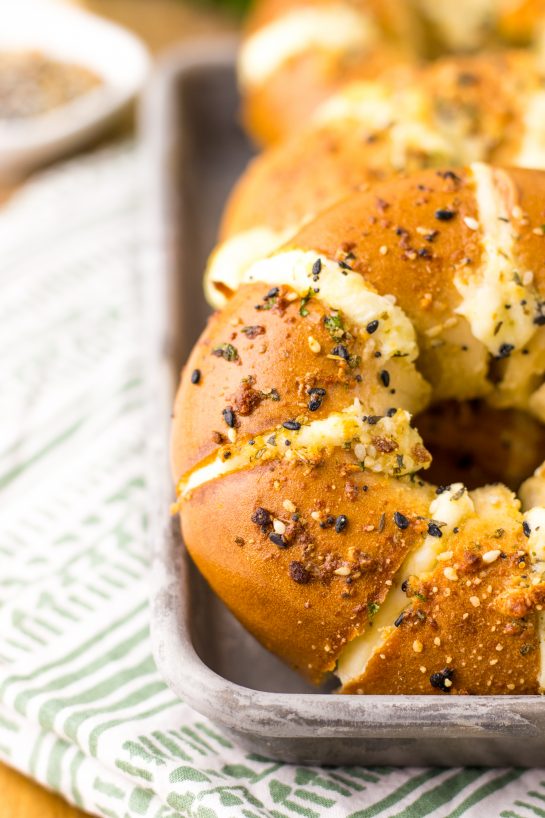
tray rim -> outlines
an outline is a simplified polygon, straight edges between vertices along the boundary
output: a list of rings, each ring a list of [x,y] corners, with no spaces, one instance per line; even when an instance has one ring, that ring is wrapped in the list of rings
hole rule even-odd
[[[330,695],[319,693],[274,693],[255,690],[234,683],[217,674],[200,659],[191,641],[189,600],[185,599],[182,589],[187,576],[187,553],[182,540],[177,519],[170,516],[169,507],[173,497],[168,462],[169,421],[175,378],[166,348],[171,239],[164,206],[174,195],[166,171],[172,149],[171,106],[176,82],[193,71],[233,67],[237,37],[222,35],[172,49],[161,59],[149,85],[139,112],[149,193],[145,234],[159,244],[154,263],[158,273],[153,286],[146,286],[148,329],[150,360],[148,370],[156,395],[155,422],[159,405],[164,422],[160,430],[150,429],[150,466],[153,470],[154,511],[150,527],[154,546],[151,573],[151,641],[157,668],[172,691],[202,715],[238,734],[291,738],[378,738],[497,739],[503,736],[537,738],[545,729],[545,699],[541,696],[390,696]],[[161,366],[157,366],[157,351],[161,351]]]

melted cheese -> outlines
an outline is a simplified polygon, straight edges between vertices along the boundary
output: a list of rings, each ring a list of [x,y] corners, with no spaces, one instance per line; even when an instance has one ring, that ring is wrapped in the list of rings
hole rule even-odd
[[[369,16],[346,4],[332,3],[321,7],[305,7],[295,8],[261,28],[248,38],[242,46],[239,59],[239,75],[241,83],[246,86],[262,84],[284,64],[292,58],[302,53],[316,49],[334,52],[367,50],[377,39],[377,31]]]
[[[545,371],[545,328],[538,327],[533,338],[525,346],[525,354],[520,350],[513,352],[506,362],[502,379],[495,387],[489,398],[490,403],[499,408],[518,408],[533,413],[540,421],[545,422],[545,394],[542,386],[535,390],[536,384]]]
[[[400,307],[396,306],[394,296],[377,294],[359,273],[341,268],[338,263],[310,251],[291,250],[273,255],[254,264],[243,274],[240,283],[261,282],[271,286],[288,286],[303,296],[311,290],[312,296],[331,309],[340,311],[352,327],[365,331],[365,326],[374,321],[378,321],[378,328],[373,337],[384,358],[404,356],[413,362],[419,354],[413,324]],[[319,257],[321,268],[318,281],[313,281],[313,266]],[[315,293],[313,288],[318,288],[319,292]]]
[[[223,446],[209,462],[197,468],[181,480],[178,486],[178,493],[184,500],[199,486],[226,474],[273,460],[298,460],[311,463],[324,454],[339,448],[350,449],[356,461],[370,471],[399,476],[430,466],[431,458],[424,463],[414,457],[415,448],[423,445],[419,433],[410,426],[411,415],[403,410],[399,410],[391,417],[385,416],[372,425],[367,422],[360,403],[357,399],[353,405],[341,412],[333,412],[327,418],[300,425],[300,430],[289,430],[281,427],[254,437],[251,444],[247,439],[238,444]],[[378,437],[395,441],[396,447],[393,452],[379,452],[374,442]]]
[[[243,231],[220,244],[212,254],[208,263],[205,275],[204,286],[206,298],[215,309],[222,309],[228,301],[228,296],[238,289],[248,268],[258,260],[267,256],[286,242],[289,237],[295,233],[299,226],[296,225],[292,228],[280,231],[276,231],[264,226]]]
[[[518,155],[512,163],[516,166],[541,169],[545,168],[545,131],[544,127],[545,117],[545,91],[540,91],[531,95],[525,104],[524,125],[522,144]]]
[[[352,119],[373,129],[381,130],[392,124],[398,114],[391,88],[384,83],[369,81],[360,81],[345,85],[340,92],[332,96],[319,106],[314,116],[315,122],[324,123],[346,119]]]
[[[483,45],[484,36],[497,13],[497,0],[459,0],[455,3],[443,2],[436,0],[417,0],[417,6],[420,10],[436,28],[440,39],[450,50],[459,51],[473,50]]]
[[[538,306],[538,298],[534,288],[520,283],[526,271],[518,269],[514,253],[515,238],[513,224],[513,209],[516,204],[516,192],[507,174],[482,163],[475,163],[472,167],[476,188],[476,195],[482,234],[484,254],[482,266],[477,275],[471,274],[466,267],[463,273],[458,273],[454,282],[462,298],[461,304],[456,308],[456,312],[466,317],[476,338],[480,340],[492,354],[497,355],[505,344],[518,350],[529,341],[537,329],[534,320]]]
[[[394,623],[408,604],[407,596],[401,589],[402,581],[411,576],[422,577],[433,570],[441,552],[447,550],[448,538],[454,528],[465,518],[474,513],[474,503],[463,485],[458,483],[451,486],[435,498],[430,505],[430,517],[443,524],[441,538],[427,536],[421,546],[408,555],[397,573],[392,588],[373,620],[372,625],[360,636],[351,641],[340,655],[336,672],[343,684],[362,676],[372,656],[379,652],[395,628]]]

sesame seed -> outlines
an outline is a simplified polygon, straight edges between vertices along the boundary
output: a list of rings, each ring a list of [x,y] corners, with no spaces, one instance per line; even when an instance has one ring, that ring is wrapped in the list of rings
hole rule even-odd
[[[227,434],[227,436],[230,442],[233,443],[236,441],[237,437],[237,433],[235,428],[229,428]]]
[[[526,537],[529,538],[531,534],[531,529],[528,522],[524,521],[522,525],[523,532]]]
[[[222,412],[224,420],[228,427],[234,428],[236,424],[236,417],[234,412],[231,407],[226,407]]]
[[[388,371],[386,370],[381,370],[379,374],[380,381],[381,381],[384,386],[384,387],[388,387],[390,383],[390,375]]]
[[[316,354],[320,353],[321,349],[321,346],[319,342],[312,336],[308,336],[308,341],[309,347],[312,352]]]
[[[428,526],[428,535],[433,537],[440,538],[442,537],[442,532],[440,528],[437,524],[432,522]]]
[[[359,462],[363,462],[366,456],[366,449],[365,445],[359,443],[354,446],[354,452],[355,456]]]
[[[345,530],[348,524],[348,518],[344,515],[339,515],[335,521],[335,529],[336,533],[340,533]]]
[[[412,645],[413,651],[417,653],[421,653],[423,651],[423,647],[424,647],[421,641],[419,640],[414,640]]]
[[[435,218],[441,221],[448,221],[452,220],[455,216],[456,212],[452,210],[444,208],[445,209],[439,209],[435,211]]]
[[[290,513],[295,513],[296,511],[296,507],[294,503],[290,500],[287,499],[283,501],[283,505],[284,509]]]
[[[409,525],[409,521],[407,517],[400,512],[396,511],[393,515],[393,519],[396,526],[401,530],[407,529]]]
[[[279,534],[283,535],[286,531],[286,527],[285,523],[280,520],[275,518],[273,521],[273,527],[276,533]]]
[[[281,548],[286,548],[287,544],[283,536],[275,532],[270,532],[269,537],[270,541],[276,545]]]
[[[444,569],[443,573],[446,579],[448,580],[455,581],[458,579],[458,575],[456,571],[452,566],[449,566]]]
[[[320,273],[322,268],[322,262],[320,258],[319,258],[313,263],[312,270],[312,275],[317,277]]]
[[[476,608],[480,606],[480,601],[478,597],[476,596],[471,596],[469,600],[472,605],[472,606]]]
[[[514,345],[507,343],[503,343],[500,347],[496,356],[499,359],[504,359],[509,357],[511,353],[515,348]]]
[[[379,321],[378,320],[374,320],[370,322],[366,325],[366,330],[368,334],[373,334],[377,330],[379,325]]]
[[[191,383],[195,385],[199,383],[201,378],[201,371],[198,369],[194,369],[191,375]]]
[[[380,254],[384,256],[385,255],[388,253],[388,248],[386,245],[382,245],[379,249]]]
[[[495,549],[488,551],[482,555],[482,559],[486,564],[490,564],[497,560],[501,553],[500,549]]]
[[[283,423],[282,426],[288,430],[294,431],[298,431],[301,427],[300,423],[294,420],[288,420]]]
[[[464,220],[464,222],[468,228],[474,231],[478,230],[479,226],[479,222],[474,218],[470,217],[464,217],[463,222]]]
[[[345,576],[343,577],[349,576],[350,572],[350,567],[348,566],[341,566],[334,571],[334,574],[340,576]]]

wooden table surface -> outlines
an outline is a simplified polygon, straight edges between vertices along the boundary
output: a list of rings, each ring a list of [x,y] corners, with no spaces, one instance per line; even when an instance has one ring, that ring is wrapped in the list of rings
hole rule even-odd
[[[234,27],[233,21],[197,2],[192,4],[183,0],[66,0],[126,26],[142,37],[154,54],[169,46],[184,39],[214,32],[225,31]],[[43,788],[0,763],[0,780],[1,818],[85,818],[85,814]],[[13,190],[0,189],[0,203],[8,197]]]

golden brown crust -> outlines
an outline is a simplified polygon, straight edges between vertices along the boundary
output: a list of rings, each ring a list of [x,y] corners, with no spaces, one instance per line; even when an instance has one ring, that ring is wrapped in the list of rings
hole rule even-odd
[[[531,53],[513,51],[505,53],[443,59],[420,71],[416,69],[392,72],[391,79],[380,81],[390,96],[399,95],[398,115],[401,124],[410,112],[403,113],[403,100],[414,95],[415,86],[425,102],[422,121],[430,131],[444,139],[445,150],[439,155],[430,149],[412,147],[406,154],[401,165],[392,144],[392,129],[378,120],[375,127],[356,119],[341,118],[323,124],[306,122],[304,130],[282,144],[255,159],[236,185],[225,212],[221,233],[222,240],[248,229],[264,225],[276,230],[294,227],[352,192],[382,179],[395,172],[448,163],[461,164],[476,160],[504,164],[515,162],[525,130],[524,117],[529,96],[541,87],[542,79],[536,58]],[[306,90],[303,98],[311,98]],[[279,121],[275,115],[270,123]]]
[[[352,464],[340,454],[312,468],[299,462],[274,464],[236,473],[200,487],[182,509],[183,535],[194,560],[213,588],[243,624],[269,649],[279,654],[294,667],[317,683],[333,665],[345,641],[366,627],[389,588],[385,583],[391,580],[407,551],[422,539],[423,523],[415,518],[426,514],[432,492],[429,487],[353,470]],[[251,520],[257,508],[265,508],[272,517],[294,525],[288,547],[280,548],[268,539],[273,527],[269,523],[262,528]],[[402,531],[393,523],[393,511],[402,511],[412,520],[408,530]],[[345,530],[338,534],[327,518],[343,515],[349,520]],[[286,511],[284,501],[294,505],[295,512]],[[318,512],[325,528],[310,515]],[[301,517],[294,523],[293,513]]]
[[[538,692],[539,649],[535,612],[515,617],[513,611],[501,604],[502,596],[525,582],[529,569],[523,557],[526,546],[520,524],[514,524],[500,515],[488,526],[478,519],[470,520],[453,539],[451,559],[440,562],[433,574],[423,582],[410,582],[408,604],[394,633],[368,663],[364,676],[345,686],[342,692],[373,694],[422,693],[491,694],[534,694]],[[492,564],[486,564],[482,558],[485,553],[498,549],[502,553]],[[444,572],[453,568],[456,579],[448,579]]]

